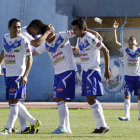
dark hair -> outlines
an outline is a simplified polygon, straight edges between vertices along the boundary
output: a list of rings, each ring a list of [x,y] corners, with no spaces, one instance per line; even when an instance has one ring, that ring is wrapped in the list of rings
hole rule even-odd
[[[11,18],[13,19],[9,20],[8,27],[11,27],[13,23],[20,22],[20,20],[15,18]]]
[[[71,26],[72,24],[74,27],[74,25],[78,26],[78,27],[81,31],[82,28],[86,28],[84,29],[87,30],[87,25],[85,21],[81,18],[77,18],[73,19],[73,21],[71,22]]]
[[[43,34],[46,32],[48,25],[49,24],[44,24],[44,26],[42,26],[40,33]]]
[[[133,34],[132,37],[131,35],[128,41],[130,41],[131,38],[134,38]]]
[[[41,29],[44,25],[44,24],[41,20],[37,19],[33,19],[35,20],[32,20],[30,24],[29,23],[28,28],[34,27],[35,28]]]

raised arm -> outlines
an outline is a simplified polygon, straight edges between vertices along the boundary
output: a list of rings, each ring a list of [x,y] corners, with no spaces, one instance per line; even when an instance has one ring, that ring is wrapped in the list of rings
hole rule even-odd
[[[3,65],[4,57],[4,50],[2,50],[0,57],[0,75],[3,75],[1,68],[2,63]]]
[[[114,33],[114,42],[117,49],[120,49],[121,47],[121,45],[119,41],[118,43],[116,30],[117,29],[119,25],[120,24],[115,21],[113,25]]]
[[[47,30],[42,36],[34,40],[30,40],[32,41],[30,42],[32,46],[37,47],[41,45],[46,39],[51,32],[50,30]]]
[[[110,79],[111,75],[109,68],[110,57],[109,56],[109,50],[104,46],[99,50],[103,53],[105,64],[105,71],[104,75],[106,79]]]

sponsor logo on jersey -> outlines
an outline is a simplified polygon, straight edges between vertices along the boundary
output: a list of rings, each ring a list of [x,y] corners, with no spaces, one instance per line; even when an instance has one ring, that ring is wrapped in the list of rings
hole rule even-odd
[[[19,52],[21,51],[17,49],[15,50],[13,51],[15,52]]]
[[[64,48],[64,45],[61,45],[60,48]]]

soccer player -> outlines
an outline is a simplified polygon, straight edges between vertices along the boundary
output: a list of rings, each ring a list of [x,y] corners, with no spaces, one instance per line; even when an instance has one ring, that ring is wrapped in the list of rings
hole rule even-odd
[[[20,99],[24,99],[24,95],[26,91],[26,88],[27,78],[32,65],[32,55],[31,51],[30,42],[20,33],[21,31],[21,24],[19,20],[15,18],[14,18],[9,21],[9,23],[8,28],[10,32],[9,34],[5,34],[3,38],[3,49],[0,58],[0,67],[4,60],[5,64],[6,72],[6,87],[7,85],[6,92],[6,98],[9,102],[10,108],[10,112],[9,117],[7,123],[5,127],[1,132],[0,134],[2,134],[6,135],[12,133],[12,129],[19,113],[24,119],[29,121],[31,130],[31,133],[34,133],[35,129],[40,126],[40,121],[37,120],[31,116],[24,105],[17,101]]]
[[[125,116],[123,117],[119,117],[119,120],[124,121],[130,121],[130,99],[133,91],[134,91],[134,95],[136,95],[138,99],[138,107],[139,113],[138,120],[140,120],[140,47],[137,47],[137,42],[135,37],[131,36],[128,41],[128,47],[127,47],[124,45],[119,43],[117,39],[116,29],[117,29],[119,25],[120,24],[115,21],[113,25],[114,31],[114,35],[116,48],[123,52],[123,56],[124,70],[124,96],[125,94],[124,104]]]
[[[69,38],[71,38],[74,36],[73,32],[68,31],[64,32],[60,32],[56,34],[55,34],[53,25],[51,28],[53,29],[49,36],[48,36],[46,40],[41,46],[37,47],[33,53],[33,55],[37,55],[47,51],[49,53],[53,63],[55,71],[54,82],[55,101],[57,102],[58,112],[59,116],[59,120],[60,122],[58,128],[51,133],[64,133],[71,134],[72,132],[70,127],[69,116],[69,112],[67,104],[67,100],[72,99],[75,97],[75,72],[77,68],[75,63],[73,54],[72,49],[69,42]],[[45,30],[42,29],[42,34]]]
[[[75,54],[77,54],[79,53],[81,61],[81,66],[83,71],[82,76],[82,96],[86,96],[88,104],[91,106],[93,116],[96,124],[96,129],[91,133],[105,133],[110,130],[109,129],[108,125],[106,123],[102,107],[98,100],[97,101],[96,96],[102,96],[103,94],[103,87],[101,77],[100,66],[99,68],[100,60],[100,52],[102,52],[104,56],[105,64],[105,73],[104,75],[106,79],[109,79],[111,76],[109,69],[109,52],[108,50],[102,42],[96,37],[92,34],[86,31],[87,27],[87,26],[84,20],[80,18],[76,18],[75,20],[74,18],[71,24],[72,24],[72,29],[74,34],[78,37],[77,42],[77,47],[72,49]]]
[[[49,34],[50,33],[48,29],[42,36],[38,36],[40,35],[41,28],[45,26],[44,25],[42,21],[38,19],[35,19],[34,21],[33,19],[29,25],[22,28],[21,29],[21,33],[30,41],[31,45],[31,50],[33,51],[35,47],[36,47],[42,44],[45,40]],[[30,133],[30,128],[27,124],[25,119],[19,114],[18,115],[18,116],[21,128],[21,132],[22,134],[26,134]],[[19,102],[23,104],[26,97],[26,94],[24,94],[24,99],[19,99]],[[4,64],[3,67],[3,71],[5,77],[6,70],[5,72]],[[4,75],[2,73],[2,71],[0,75]],[[13,128],[12,130],[14,130]]]

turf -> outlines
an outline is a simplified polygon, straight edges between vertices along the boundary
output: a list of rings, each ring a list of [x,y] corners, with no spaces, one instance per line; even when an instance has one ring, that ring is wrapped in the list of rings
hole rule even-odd
[[[105,134],[90,134],[95,128],[95,124],[93,119],[91,110],[89,109],[70,109],[70,116],[71,128],[73,132],[72,134],[51,134],[52,131],[57,128],[59,122],[57,109],[28,109],[31,114],[36,118],[40,120],[41,120],[42,124],[40,127],[39,132],[38,134],[27,134],[29,135],[23,134],[25,135],[19,134],[11,135],[11,134],[6,136],[0,135],[0,140],[26,140],[24,139],[31,140],[81,140],[86,140],[90,139],[99,140],[139,140],[140,138],[140,121],[138,121],[138,110],[131,110],[131,121],[127,122],[123,122],[118,120],[118,116],[120,116],[125,113],[124,112],[123,110],[113,110],[107,109],[109,110],[104,110],[104,115],[105,113],[106,120],[110,128],[109,132]],[[3,129],[5,125],[8,118],[9,110],[10,109],[0,109],[0,129]],[[19,121],[17,119],[15,126],[16,128],[20,129]]]

